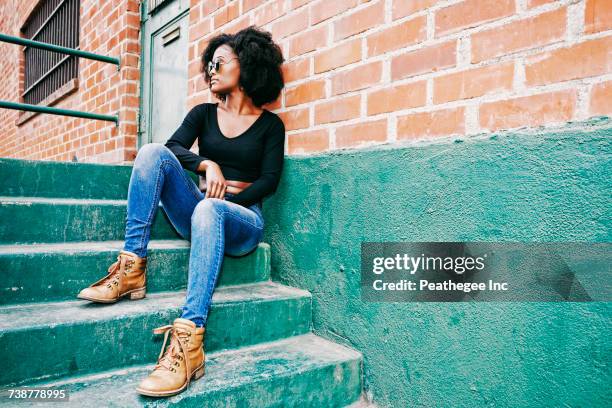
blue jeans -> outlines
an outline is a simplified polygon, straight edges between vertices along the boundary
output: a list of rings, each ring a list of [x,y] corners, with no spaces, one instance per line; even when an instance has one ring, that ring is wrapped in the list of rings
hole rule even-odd
[[[264,221],[260,202],[247,207],[219,198],[207,198],[185,171],[172,151],[160,143],[149,143],[140,148],[134,163],[128,190],[128,199],[124,250],[132,252],[141,257],[147,256],[147,247],[150,237],[150,229],[155,217],[160,202],[165,213],[180,236],[191,242],[186,300],[181,317],[195,322],[197,326],[205,326],[214,290],[221,267],[224,255],[241,256],[253,251],[263,239]],[[234,194],[225,192],[226,197]]]

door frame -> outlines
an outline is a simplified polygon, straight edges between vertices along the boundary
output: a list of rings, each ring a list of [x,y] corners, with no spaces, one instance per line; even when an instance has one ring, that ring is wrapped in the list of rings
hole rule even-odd
[[[137,151],[145,144],[151,143],[151,122],[149,118],[152,107],[152,99],[151,101],[152,87],[150,65],[153,55],[153,49],[151,39],[169,26],[175,23],[184,17],[189,18],[188,16],[190,9],[189,4],[189,0],[173,0],[164,2],[159,6],[154,9],[152,13],[148,12],[148,1],[141,1],[140,14],[141,14],[140,23],[141,37],[140,44],[140,78],[139,83],[140,91],[139,106],[137,118]],[[185,34],[189,35],[189,31]]]

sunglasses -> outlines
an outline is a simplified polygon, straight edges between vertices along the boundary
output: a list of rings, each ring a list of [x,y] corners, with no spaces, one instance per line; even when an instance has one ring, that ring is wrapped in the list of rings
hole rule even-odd
[[[214,68],[216,72],[219,72],[222,64],[226,64],[233,60],[238,58],[233,58],[231,59],[223,62],[219,59],[213,62],[214,61],[209,61],[207,65],[207,71],[209,75],[210,75],[213,68]]]

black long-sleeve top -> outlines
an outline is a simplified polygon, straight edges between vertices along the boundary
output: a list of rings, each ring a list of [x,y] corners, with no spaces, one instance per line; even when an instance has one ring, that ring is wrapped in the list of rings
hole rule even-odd
[[[195,173],[201,161],[209,159],[217,163],[226,179],[244,181],[253,183],[235,195],[226,197],[226,199],[246,207],[262,202],[263,198],[276,191],[279,183],[284,161],[285,126],[279,116],[266,109],[249,128],[238,136],[229,138],[223,135],[219,127],[217,112],[218,103],[203,103],[195,106],[189,111],[182,123],[165,144],[177,157],[182,167]],[[197,138],[200,154],[193,153],[190,149]]]

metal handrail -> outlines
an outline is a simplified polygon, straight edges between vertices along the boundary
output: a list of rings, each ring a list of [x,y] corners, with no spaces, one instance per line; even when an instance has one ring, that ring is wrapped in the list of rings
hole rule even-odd
[[[8,35],[0,33],[0,42],[4,42],[33,47],[43,49],[49,51],[67,54],[117,65],[117,70],[120,70],[120,60],[117,58],[101,55],[89,52],[48,43]],[[111,121],[118,125],[118,115],[114,116],[52,107],[0,100],[0,108],[14,109],[19,110],[45,113],[65,116],[69,116],[108,121]]]
[[[38,112],[66,116],[70,116],[90,119],[94,119],[114,122],[118,125],[118,116],[107,115],[74,110],[29,104],[12,102],[0,100],[0,108],[14,109],[17,110]]]
[[[61,46],[57,45],[8,35],[0,33],[0,41],[21,45],[44,49],[50,51],[73,55],[84,58],[115,64],[120,70],[120,60],[117,58],[101,55],[85,51]]]

